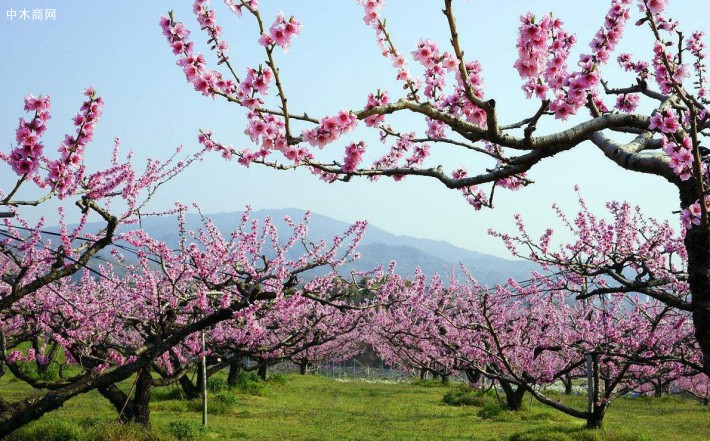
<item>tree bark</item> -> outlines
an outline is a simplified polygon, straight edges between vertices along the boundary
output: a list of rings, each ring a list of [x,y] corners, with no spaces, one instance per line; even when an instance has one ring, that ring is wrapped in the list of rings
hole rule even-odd
[[[242,367],[240,356],[230,360],[229,363],[229,370],[228,375],[227,382],[230,387],[236,386],[238,382],[241,373]]]
[[[301,375],[305,375],[307,371],[308,366],[308,362],[306,360],[299,362],[299,372]]]
[[[192,383],[192,382],[187,375],[184,375],[179,379],[179,383],[185,395],[188,400],[192,400],[197,398],[200,396],[200,392],[199,387]]]
[[[149,370],[143,370],[138,378],[133,399],[134,405],[134,422],[146,426],[150,424],[150,410],[149,406],[151,397],[152,379]]]
[[[567,395],[571,395],[573,390],[572,385],[573,387],[572,379],[570,376],[566,375],[565,376],[561,378],[561,380],[564,386],[564,394]]]
[[[133,399],[113,384],[98,388],[99,393],[106,398],[114,407],[119,415],[119,421],[123,423],[128,423],[130,422],[145,425],[149,425],[150,412],[149,409],[149,404],[151,396],[152,380],[150,373],[146,370],[141,370],[136,380]]]
[[[499,379],[499,382],[505,394],[506,398],[507,405],[507,409],[513,411],[518,411],[522,409],[523,399],[525,393],[525,389],[523,386],[519,385],[516,386],[509,382]]]
[[[133,420],[134,414],[133,402],[129,398],[129,396],[119,389],[115,384],[112,384],[104,387],[98,388],[99,393],[113,405],[119,415],[119,421],[122,423],[127,423]]]
[[[586,422],[586,429],[601,429],[602,427],[606,409],[606,405],[602,404],[603,405],[595,405],[592,412],[589,415]]]
[[[265,381],[266,381],[267,377],[267,363],[263,362],[261,362],[260,364],[259,362],[257,373],[260,378]]]
[[[710,225],[698,225],[688,229],[685,236],[684,241],[688,257],[688,280],[693,308],[693,320],[695,328],[695,335],[703,355],[703,364],[705,373],[710,375]],[[691,205],[698,199],[696,191],[690,184],[680,190],[681,207],[685,208]]]

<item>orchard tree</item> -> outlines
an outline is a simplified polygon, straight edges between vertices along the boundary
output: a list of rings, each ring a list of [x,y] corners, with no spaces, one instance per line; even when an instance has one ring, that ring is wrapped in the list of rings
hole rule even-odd
[[[75,131],[66,135],[55,152],[47,151],[42,138],[51,119],[51,101],[49,96],[27,96],[23,108],[31,115],[29,119],[21,118],[15,134],[16,143],[9,152],[0,152],[0,161],[18,177],[13,186],[0,192],[0,204],[8,208],[14,217],[4,217],[0,243],[0,374],[17,360],[19,354],[12,352],[16,345],[29,341],[32,347],[22,358],[35,364],[39,379],[32,378],[33,386],[51,391],[19,401],[10,402],[0,397],[0,437],[60,406],[73,396],[128,377],[135,371],[125,367],[100,373],[90,369],[53,384],[44,381],[40,376],[61,349],[54,338],[45,339],[49,315],[48,311],[34,311],[35,302],[67,281],[114,241],[119,225],[136,223],[139,215],[159,187],[179,173],[202,153],[193,155],[182,161],[175,160],[177,153],[168,161],[148,160],[144,171],[136,170],[129,155],[123,159],[119,154],[119,143],[117,139],[106,168],[91,169],[84,161],[86,148],[92,140],[94,131],[103,111],[103,100],[92,87],[84,90],[85,99],[73,120]],[[59,232],[45,232],[45,218],[31,224],[25,217],[34,207],[43,206],[56,202]],[[71,228],[67,223],[67,216],[78,217],[78,224]],[[88,222],[98,222],[97,230],[87,228]],[[73,205],[76,213],[71,213]]]
[[[13,187],[0,193],[0,204],[8,206],[15,218],[5,218],[0,245],[0,374],[7,368],[39,392],[12,402],[0,397],[0,438],[57,408],[76,395],[98,388],[119,410],[129,402],[126,395],[113,385],[136,374],[136,392],[130,404],[128,419],[144,423],[148,422],[150,389],[154,382],[149,373],[153,368],[163,374],[180,369],[180,363],[200,354],[197,334],[252,308],[270,308],[289,295],[300,273],[322,266],[334,269],[351,257],[366,225],[360,221],[331,243],[306,241],[307,224],[289,221],[293,229],[291,237],[282,243],[272,223],[249,222],[247,212],[240,227],[226,239],[207,220],[203,232],[182,231],[180,245],[175,251],[138,229],[118,235],[118,226],[136,224],[157,189],[202,155],[202,151],[179,162],[175,155],[167,161],[149,160],[143,172],[136,171],[129,159],[120,159],[117,141],[108,168],[92,171],[84,162],[84,153],[102,111],[103,101],[93,89],[87,89],[81,111],[72,119],[77,131],[64,137],[56,155],[46,152],[41,138],[50,118],[50,97],[27,97],[24,109],[33,115],[29,120],[21,119],[16,134],[17,143],[9,153],[0,153],[0,158],[18,177]],[[45,231],[43,219],[32,225],[21,216],[25,210],[58,200],[59,232]],[[88,265],[100,251],[112,249],[114,259],[126,266],[128,271],[118,275],[113,265]],[[56,380],[42,374],[61,352],[72,366]],[[132,263],[121,258],[115,247],[133,247],[138,260]],[[79,223],[71,228],[67,220],[70,203],[77,205]],[[288,250],[305,245],[301,254],[289,258]],[[101,220],[98,232],[88,223]],[[72,278],[82,269],[87,269],[81,279]],[[25,351],[19,347],[27,341],[32,346]],[[171,354],[180,362],[171,366]],[[184,215],[184,207],[178,206],[177,212]]]
[[[359,108],[341,110],[337,114],[317,117],[302,104],[289,102],[285,85],[276,60],[303,30],[297,19],[281,13],[274,19],[262,16],[257,0],[224,0],[236,17],[251,16],[260,29],[252,42],[264,48],[264,63],[256,68],[239,68],[233,63],[214,10],[206,0],[195,0],[193,11],[218,64],[214,69],[196,49],[186,25],[171,14],[161,19],[161,27],[188,80],[200,94],[225,100],[247,109],[245,131],[255,146],[240,150],[218,140],[208,129],[199,133],[199,141],[207,148],[220,151],[227,158],[235,157],[244,166],[256,163],[279,169],[306,168],[326,182],[348,181],[356,177],[402,179],[407,176],[429,177],[462,194],[474,208],[492,207],[495,188],[517,190],[531,183],[525,174],[543,160],[586,143],[594,144],[612,163],[629,171],[660,176],[678,189],[681,217],[686,228],[683,239],[688,254],[689,301],[670,305],[693,313],[695,335],[703,351],[706,372],[710,370],[710,223],[706,201],[708,177],[701,144],[708,127],[705,52],[702,31],[683,33],[678,23],[665,15],[667,0],[614,0],[588,50],[572,56],[577,37],[553,14],[526,14],[521,17],[514,67],[521,77],[523,95],[538,104],[536,111],[520,121],[506,121],[506,114],[484,90],[484,67],[464,49],[466,42],[459,39],[453,0],[442,0],[443,16],[451,35],[445,45],[423,38],[412,51],[398,48],[382,13],[385,0],[356,0],[363,7],[365,24],[372,27],[382,55],[391,61],[403,91],[399,97],[375,88]],[[337,148],[340,136],[362,125],[377,132],[390,152],[368,165],[363,159],[369,146],[362,140]],[[647,54],[614,53],[632,16],[634,24],[647,28],[653,51]],[[466,153],[477,168],[445,170],[434,156],[456,150]],[[388,124],[388,114],[408,113],[421,121],[421,128],[412,132]],[[609,84],[603,75],[607,65],[614,60],[630,75],[625,85]],[[536,132],[541,124],[558,127],[553,133],[541,135]],[[654,109],[649,112],[636,112],[641,108]],[[577,124],[566,123],[572,115]]]
[[[44,334],[42,340],[58,342],[65,351],[69,360],[83,372],[100,373],[128,365],[135,365],[136,381],[128,395],[113,384],[100,384],[97,390],[114,405],[122,420],[149,424],[151,388],[177,382],[203,353],[198,331],[217,332],[212,326],[231,321],[242,323],[245,317],[271,315],[297,320],[299,312],[291,307],[301,299],[294,287],[296,278],[303,272],[322,266],[336,267],[349,259],[364,230],[365,223],[357,223],[330,245],[324,242],[309,245],[293,258],[288,256],[306,243],[307,219],[300,223],[291,222],[294,232],[285,240],[280,238],[269,218],[261,223],[249,220],[249,209],[245,212],[240,225],[225,238],[208,219],[201,231],[187,231],[184,225],[184,207],[179,207],[179,247],[174,250],[138,229],[118,236],[136,249],[137,263],[131,263],[115,252],[115,258],[125,266],[125,274],[119,276],[111,264],[98,268],[99,277],[88,271],[79,282],[64,281],[63,285],[34,296],[27,322],[17,327]],[[34,387],[57,388],[51,381],[35,381],[23,374],[18,363],[30,358],[19,350],[8,355],[9,365],[14,373]],[[211,318],[211,323],[194,328],[195,324]],[[319,279],[333,280],[338,277],[331,273]],[[160,379],[150,376],[153,369],[160,374]],[[70,381],[61,377],[59,384]]]

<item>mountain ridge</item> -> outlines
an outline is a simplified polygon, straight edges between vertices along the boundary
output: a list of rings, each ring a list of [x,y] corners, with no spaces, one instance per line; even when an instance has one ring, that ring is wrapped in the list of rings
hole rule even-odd
[[[481,284],[505,283],[510,278],[521,280],[528,279],[531,270],[538,267],[529,261],[507,259],[459,247],[444,240],[429,239],[391,233],[369,223],[357,250],[361,256],[359,260],[347,264],[342,268],[342,272],[370,270],[379,265],[387,267],[392,260],[397,261],[396,272],[403,275],[412,275],[417,266],[429,277],[436,273],[446,278],[453,271],[460,272],[459,266],[464,265]],[[320,214],[311,212],[308,237],[314,241],[324,240],[328,242],[348,229],[351,224]],[[177,246],[177,224],[175,216],[143,218],[142,226],[145,231],[157,239],[164,241],[170,246]],[[254,210],[249,219],[262,221],[269,216],[282,238],[287,237],[291,227],[283,220],[286,215],[297,223],[305,216],[306,210],[292,208]],[[243,211],[205,214],[222,233],[228,233],[240,224]],[[197,230],[201,225],[201,215],[189,212],[186,216],[186,226],[188,230]]]

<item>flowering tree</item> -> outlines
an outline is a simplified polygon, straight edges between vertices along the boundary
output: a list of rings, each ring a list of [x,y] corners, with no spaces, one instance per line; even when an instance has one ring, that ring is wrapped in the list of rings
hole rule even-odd
[[[702,373],[693,375],[692,374],[680,377],[674,381],[674,385],[682,391],[692,394],[699,399],[702,404],[706,405],[710,405],[710,377]]]
[[[160,185],[175,176],[201,154],[193,155],[183,162],[172,158],[166,161],[149,160],[143,172],[134,169],[130,154],[123,160],[119,154],[119,143],[117,139],[108,167],[91,171],[84,162],[84,154],[102,113],[103,101],[92,88],[84,90],[85,99],[80,111],[73,119],[75,133],[66,135],[55,154],[46,151],[42,138],[51,116],[49,96],[30,96],[25,99],[25,110],[32,116],[28,119],[21,118],[16,133],[16,144],[9,153],[0,152],[0,161],[8,166],[17,177],[16,184],[0,193],[0,204],[9,208],[14,218],[4,218],[0,245],[0,373],[12,367],[21,358],[35,364],[39,375],[61,349],[61,343],[52,338],[44,339],[52,317],[47,310],[36,311],[36,302],[42,303],[48,296],[61,297],[60,287],[79,271],[87,266],[90,260],[114,241],[119,225],[133,223]],[[60,406],[69,398],[107,383],[126,378],[131,372],[126,369],[99,374],[90,369],[53,384],[31,377],[31,385],[41,389],[52,389],[48,393],[12,403],[0,398],[0,436]],[[33,225],[21,216],[33,207],[43,205],[51,201],[58,201],[59,233],[44,233],[44,217]],[[68,227],[66,220],[72,205],[76,206],[79,222],[75,227]],[[12,349],[21,342],[30,342],[33,348],[21,356]],[[99,221],[99,230],[88,231],[87,223]]]
[[[304,167],[327,182],[348,181],[360,175],[375,180],[386,176],[400,181],[407,176],[426,176],[460,192],[475,209],[492,206],[495,187],[517,190],[531,183],[525,173],[545,159],[590,141],[612,162],[626,170],[659,176],[678,188],[685,231],[683,241],[687,251],[690,298],[685,303],[671,302],[672,306],[693,312],[696,336],[705,356],[705,371],[710,369],[710,224],[706,202],[708,172],[699,146],[707,130],[705,48],[702,31],[684,35],[677,22],[664,15],[667,0],[614,0],[590,46],[575,62],[570,58],[577,39],[557,17],[529,13],[521,17],[515,66],[521,78],[524,97],[539,104],[537,111],[521,121],[507,123],[494,98],[485,94],[483,66],[465,53],[457,29],[452,0],[443,0],[443,12],[451,37],[447,48],[424,38],[410,54],[397,48],[382,13],[384,0],[357,0],[364,10],[364,22],[373,29],[383,56],[391,60],[404,91],[401,97],[391,97],[387,91],[372,91],[361,108],[341,110],[338,114],[314,118],[311,113],[293,111],[275,59],[303,29],[296,19],[280,13],[268,28],[255,0],[224,1],[237,16],[249,15],[257,21],[260,34],[253,41],[264,48],[264,63],[258,68],[247,68],[244,74],[233,64],[214,10],[206,0],[196,0],[193,9],[222,70],[211,68],[203,55],[197,52],[186,25],[170,15],[161,19],[161,27],[189,82],[203,95],[227,100],[248,110],[245,132],[254,143],[254,148],[236,149],[219,141],[208,129],[199,134],[201,144],[247,166],[256,162],[279,170]],[[618,54],[615,58],[634,84],[626,88],[608,84],[602,75],[633,14],[633,2],[638,6],[636,25],[647,27],[654,51],[649,54]],[[340,149],[324,148],[339,141],[342,135],[362,125],[378,132],[389,152],[369,165],[362,160],[369,146],[363,141],[352,142]],[[462,167],[448,171],[436,164],[436,147],[460,150],[479,160],[475,171]],[[422,120],[420,130],[406,133],[387,123],[388,114],[409,113]],[[560,129],[551,134],[537,135],[538,125],[553,119]],[[573,125],[564,122],[573,116],[580,122]],[[654,110],[644,113],[635,110],[645,106]],[[418,67],[409,68],[412,59]]]
[[[293,229],[291,237],[282,243],[272,223],[249,222],[247,212],[240,227],[225,239],[207,219],[203,231],[194,232],[183,229],[177,251],[137,229],[118,235],[118,226],[137,222],[154,192],[203,153],[199,153],[183,161],[148,161],[145,171],[138,173],[129,160],[120,160],[117,141],[109,167],[92,173],[84,163],[84,150],[90,141],[104,102],[91,88],[86,90],[81,112],[73,119],[77,134],[65,136],[56,159],[45,153],[41,137],[50,118],[49,97],[27,97],[24,108],[35,115],[28,121],[21,118],[17,133],[17,144],[8,155],[0,153],[0,158],[19,176],[13,188],[0,194],[0,202],[19,216],[5,219],[0,244],[0,366],[43,393],[13,403],[0,398],[0,437],[58,407],[77,394],[97,389],[125,414],[122,419],[147,423],[151,385],[170,382],[183,363],[196,358],[201,353],[196,333],[250,311],[267,310],[293,294],[288,289],[296,285],[299,274],[322,265],[333,269],[349,259],[366,226],[360,221],[331,243],[306,241],[307,219],[300,223],[288,221]],[[20,218],[21,211],[54,199],[59,200],[59,233],[43,231],[44,219],[33,225]],[[136,374],[135,395],[130,401],[114,384]],[[71,366],[57,380],[41,374],[61,358]],[[89,265],[91,259],[106,248],[123,271],[116,271],[116,264]],[[70,228],[65,219],[67,202],[74,202],[80,212],[79,225]],[[137,260],[126,260],[117,250],[132,248]],[[291,258],[289,250],[305,244],[304,252]],[[163,380],[152,380],[150,370],[168,374]],[[98,232],[86,225],[97,219],[103,222]],[[27,351],[19,348],[26,341],[32,345]],[[186,207],[178,206],[181,221]],[[86,268],[82,278],[71,277]]]
[[[269,219],[262,224],[249,221],[249,210],[243,216],[241,225],[226,238],[206,218],[204,230],[195,232],[184,229],[184,207],[179,207],[181,237],[176,251],[138,229],[118,236],[136,249],[138,262],[132,264],[116,253],[116,257],[128,271],[119,277],[112,264],[98,268],[99,278],[88,271],[79,282],[67,281],[35,296],[26,320],[18,326],[42,334],[43,340],[58,342],[66,352],[68,360],[85,371],[101,374],[132,365],[131,373],[137,373],[133,398],[111,383],[98,385],[99,392],[113,404],[123,420],[148,424],[151,388],[176,382],[202,354],[198,331],[204,329],[219,335],[221,321],[253,324],[253,317],[276,315],[298,321],[294,307],[300,298],[295,290],[295,279],[303,272],[323,265],[335,268],[348,259],[364,231],[365,223],[357,223],[330,245],[324,242],[306,247],[296,258],[288,257],[291,250],[306,241],[307,218],[300,224],[289,221],[293,228],[292,236],[283,242]],[[7,358],[12,371],[36,387],[56,387],[50,381],[37,382],[23,375],[17,363],[30,358],[19,351],[12,351]],[[151,370],[159,371],[161,378],[152,379]],[[334,280],[334,274],[321,277]],[[274,343],[274,351],[281,347]]]

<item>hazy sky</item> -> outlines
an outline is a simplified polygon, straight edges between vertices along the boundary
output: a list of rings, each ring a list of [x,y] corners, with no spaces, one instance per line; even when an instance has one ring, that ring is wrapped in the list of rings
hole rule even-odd
[[[11,145],[25,94],[51,94],[54,114],[44,141],[47,150],[54,150],[66,131],[71,130],[71,117],[78,111],[84,87],[93,85],[106,101],[105,111],[87,155],[92,164],[106,162],[114,137],[121,137],[124,150],[132,149],[138,158],[165,157],[177,144],[192,152],[199,148],[196,139],[199,129],[213,129],[216,139],[242,147],[251,147],[244,133],[244,112],[237,107],[198,95],[186,81],[158,26],[159,17],[173,7],[176,18],[188,22],[199,51],[207,52],[204,34],[200,33],[189,2],[117,0],[3,0],[0,21],[2,99],[0,103],[0,130],[7,150]],[[365,219],[393,233],[446,240],[462,247],[503,256],[508,254],[500,242],[486,235],[488,228],[513,231],[512,215],[520,211],[536,234],[550,224],[557,226],[550,206],[555,201],[573,211],[577,204],[573,186],[578,183],[591,208],[602,209],[605,200],[628,200],[641,205],[647,214],[677,222],[678,199],[673,187],[660,178],[624,172],[601,155],[592,145],[586,145],[542,163],[529,174],[537,183],[518,192],[497,191],[494,210],[475,212],[460,195],[431,180],[410,178],[402,182],[356,180],[348,184],[324,184],[305,170],[285,173],[255,166],[248,169],[215,155],[196,165],[162,190],[154,207],[167,208],[176,200],[200,203],[205,212],[237,211],[250,203],[255,209],[299,207],[346,221]],[[319,117],[347,108],[363,107],[368,93],[379,88],[389,90],[391,97],[399,98],[400,86],[393,81],[395,70],[379,54],[372,29],[363,24],[361,8],[352,0],[262,0],[262,9],[269,24],[279,8],[303,22],[303,33],[294,40],[289,54],[276,53],[292,111]],[[531,9],[540,14],[553,11],[579,39],[571,60],[576,60],[602,23],[609,1],[472,1],[455,1],[462,44],[468,58],[481,60],[487,98],[495,98],[503,124],[516,121],[533,113],[537,103],[525,101],[514,65],[518,16]],[[430,38],[445,46],[449,36],[440,0],[389,0],[385,10],[391,34],[401,51],[410,52],[420,38]],[[245,65],[257,66],[264,59],[255,25],[250,19],[237,20],[220,2],[214,2],[231,48],[232,61],[242,73]],[[704,1],[674,1],[668,10],[687,33],[702,28],[710,10]],[[641,58],[649,59],[649,30],[632,27],[638,15],[635,8],[628,33],[618,52],[638,52]],[[55,20],[9,20],[9,10],[55,9]],[[613,67],[605,68],[615,86],[629,86],[634,79]],[[446,158],[446,163],[457,162],[474,170],[479,157]],[[367,133],[372,161],[386,150]],[[8,169],[0,174],[0,184],[6,189],[13,179]],[[394,119],[405,127],[416,127],[412,118]],[[332,158],[342,157],[342,147],[333,145],[326,148],[338,151]],[[540,131],[554,131],[555,125],[545,125]],[[26,210],[26,216],[35,217],[40,213]]]

